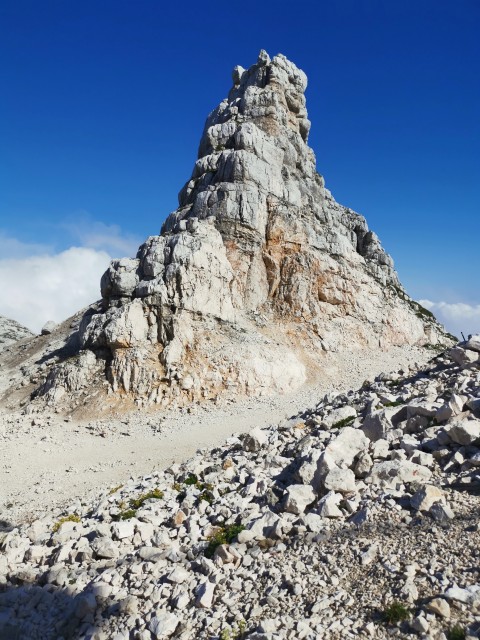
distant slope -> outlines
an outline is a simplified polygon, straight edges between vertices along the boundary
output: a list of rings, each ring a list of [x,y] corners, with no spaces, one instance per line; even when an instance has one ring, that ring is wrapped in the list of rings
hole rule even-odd
[[[0,350],[6,346],[25,338],[32,337],[34,335],[30,330],[14,320],[0,316]]]

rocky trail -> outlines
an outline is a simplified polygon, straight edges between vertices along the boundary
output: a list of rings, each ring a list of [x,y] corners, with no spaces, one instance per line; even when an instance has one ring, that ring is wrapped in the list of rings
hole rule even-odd
[[[193,404],[189,409],[160,411],[135,410],[129,413],[92,420],[80,414],[66,417],[53,411],[29,413],[28,405],[24,411],[0,413],[0,520],[14,525],[76,498],[80,499],[104,486],[123,484],[130,476],[148,473],[185,459],[194,454],[198,448],[215,446],[234,433],[247,431],[256,426],[264,427],[290,417],[316,402],[329,390],[345,391],[360,384],[367,378],[372,379],[385,368],[392,370],[423,362],[431,357],[431,351],[411,347],[392,349],[387,354],[353,353],[348,357],[325,355],[323,359],[323,375],[316,385],[311,384],[285,396],[253,398],[235,402],[220,401],[211,405]]]
[[[395,374],[381,374],[354,392],[330,392],[310,409],[278,424],[230,437],[222,445],[204,449],[185,462],[135,478],[71,505],[3,533],[0,561],[0,622],[4,638],[107,640],[182,638],[276,640],[291,638],[432,638],[440,640],[478,637],[480,626],[480,529],[478,519],[480,495],[480,337],[476,337],[423,365]]]

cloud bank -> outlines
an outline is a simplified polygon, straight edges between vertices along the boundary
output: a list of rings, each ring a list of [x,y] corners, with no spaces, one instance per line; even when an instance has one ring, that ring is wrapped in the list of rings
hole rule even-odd
[[[118,225],[109,225],[95,220],[87,212],[83,211],[69,217],[58,225],[52,227],[53,231],[60,232],[63,247],[69,247],[62,250],[41,241],[37,243],[26,243],[0,230],[0,314],[15,320],[38,333],[48,320],[60,322],[100,298],[100,279],[112,257],[135,256],[140,240],[132,234],[125,234]]]
[[[426,299],[418,301],[424,306],[434,313],[437,318],[446,328],[450,332],[461,339],[461,332],[466,336],[469,334],[480,333],[480,304],[476,305],[461,303],[434,302]]]
[[[106,252],[84,247],[73,247],[61,252],[50,255],[33,255],[28,257],[0,259],[0,315],[14,319],[38,333],[48,320],[59,322],[64,320],[77,311],[100,298],[99,282],[102,274],[109,264],[110,257]]]

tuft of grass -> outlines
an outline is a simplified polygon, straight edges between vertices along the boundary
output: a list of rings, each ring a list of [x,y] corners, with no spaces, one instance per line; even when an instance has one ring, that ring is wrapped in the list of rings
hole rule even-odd
[[[147,500],[154,499],[159,499],[163,498],[163,493],[160,489],[156,488],[146,493],[142,494],[137,498],[130,499],[128,505],[123,501],[118,506],[123,510],[112,519],[116,521],[121,520],[126,520],[136,516],[137,510],[142,507]]]
[[[387,606],[382,615],[383,621],[388,624],[395,625],[403,621],[408,619],[411,615],[409,610],[400,602],[394,601],[388,606]]]
[[[55,533],[58,532],[63,524],[67,522],[71,522],[80,523],[81,521],[80,517],[76,514],[70,514],[67,516],[61,517],[53,526],[52,530],[54,534]]]
[[[122,485],[118,485],[109,490],[108,495],[112,495],[118,491],[124,486]]]
[[[236,624],[235,628],[226,627],[228,628],[223,629],[219,637],[219,640],[243,640],[245,637],[247,623],[243,620],[241,620]]]
[[[146,501],[152,499],[162,499],[164,494],[160,489],[156,488],[146,493],[142,494],[136,499],[131,499],[129,504],[131,508],[136,510],[143,506]]]
[[[342,428],[350,424],[355,421],[356,416],[350,416],[346,418],[345,418],[334,423],[331,428],[333,429],[336,428]]]
[[[217,547],[223,544],[229,544],[237,537],[239,533],[245,529],[244,525],[240,524],[241,525],[230,525],[222,528],[210,538],[208,546],[204,553],[207,558],[212,558],[214,554]]]
[[[401,401],[393,401],[382,404],[385,407],[396,407],[401,405],[404,403]]]
[[[214,501],[214,496],[212,492],[213,488],[213,484],[202,482],[194,473],[189,473],[183,483],[185,486],[194,486],[201,492],[198,497],[198,501],[206,501],[211,505]],[[186,495],[185,491],[182,491],[182,485],[176,481],[173,486],[174,489],[179,492],[176,500],[182,501]]]
[[[136,516],[136,510],[134,509],[128,509],[123,511],[122,511],[117,515],[112,518],[116,521],[123,520],[127,520],[132,518]]]
[[[447,640],[465,640],[466,636],[466,633],[464,629],[461,625],[458,624],[450,628],[447,632]]]
[[[184,481],[184,484],[188,486],[190,486],[197,485],[199,481],[198,478],[195,474],[191,473],[189,473],[187,477]]]

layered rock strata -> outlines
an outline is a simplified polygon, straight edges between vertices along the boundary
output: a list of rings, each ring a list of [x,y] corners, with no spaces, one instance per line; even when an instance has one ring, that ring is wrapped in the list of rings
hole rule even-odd
[[[262,50],[256,63],[247,70],[235,67],[231,92],[207,118],[192,176],[179,194],[179,208],[168,216],[159,235],[149,237],[134,257],[113,261],[101,281],[102,304],[88,310],[77,334],[80,359],[57,367],[40,390],[50,401],[77,390],[78,384],[68,385],[72,367],[80,370],[87,387],[89,372],[96,373],[95,360],[101,359],[113,392],[127,394],[141,403],[181,403],[216,397],[221,393],[256,394],[288,391],[304,383],[310,373],[321,370],[321,351],[387,348],[391,345],[437,343],[446,337],[431,315],[406,295],[394,270],[393,263],[362,216],[336,202],[316,169],[315,156],[307,141],[310,127],[305,104],[306,75],[282,55],[271,58]]]

